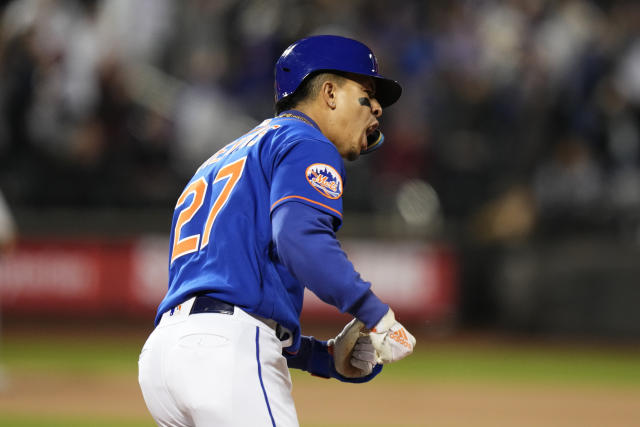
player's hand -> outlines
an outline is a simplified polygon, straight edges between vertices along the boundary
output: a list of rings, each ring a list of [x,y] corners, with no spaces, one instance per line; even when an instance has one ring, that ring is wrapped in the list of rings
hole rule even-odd
[[[369,335],[361,335],[357,340],[351,356],[350,363],[352,366],[358,369],[366,375],[370,374],[376,364],[376,352],[370,337]]]
[[[329,350],[333,356],[336,371],[341,375],[348,378],[356,378],[365,376],[371,373],[375,364],[375,350],[369,338],[364,335],[365,327],[362,322],[354,318],[344,328],[335,338],[328,341]]]
[[[390,308],[387,313],[370,332],[370,336],[372,344],[376,352],[376,362],[382,364],[392,363],[401,360],[412,353],[416,343],[416,339],[406,329],[403,325],[396,321],[393,311]]]

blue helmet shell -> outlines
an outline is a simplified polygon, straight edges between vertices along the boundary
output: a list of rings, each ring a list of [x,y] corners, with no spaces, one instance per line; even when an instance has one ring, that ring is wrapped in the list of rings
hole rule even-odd
[[[289,46],[275,64],[275,98],[276,102],[294,93],[303,81],[313,73],[324,71],[341,71],[373,77],[376,84],[376,90],[375,97],[380,103],[383,108],[395,103],[400,97],[402,90],[400,84],[379,74],[377,60],[373,53],[367,46],[360,42],[349,38],[332,35],[319,35],[302,39]]]

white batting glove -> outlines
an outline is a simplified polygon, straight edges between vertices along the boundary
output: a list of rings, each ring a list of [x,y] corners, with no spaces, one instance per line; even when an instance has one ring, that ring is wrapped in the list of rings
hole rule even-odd
[[[375,364],[375,350],[369,338],[365,334],[366,329],[363,322],[353,318],[335,338],[328,341],[328,345],[333,356],[336,371],[343,376],[349,378],[356,378],[365,376],[371,373]]]
[[[370,337],[369,335],[361,335],[356,342],[350,361],[350,364],[361,371],[365,375],[371,374],[376,363],[376,352]]]
[[[416,339],[405,329],[403,325],[396,321],[393,311],[390,308],[387,313],[370,332],[370,336],[372,344],[376,352],[376,362],[382,364],[392,363],[401,360],[412,353],[416,343]]]

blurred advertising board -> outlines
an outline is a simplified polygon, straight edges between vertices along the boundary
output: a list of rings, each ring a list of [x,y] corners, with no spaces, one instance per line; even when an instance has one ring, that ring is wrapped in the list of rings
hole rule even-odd
[[[373,290],[380,299],[392,307],[397,316],[404,320],[425,321],[449,320],[455,314],[456,302],[456,271],[454,254],[446,248],[420,243],[375,241],[376,240],[346,240],[341,244],[363,279],[370,282]],[[306,290],[303,312],[304,317],[325,317],[337,312],[335,308],[324,303],[311,292]]]
[[[3,314],[56,315],[70,316],[79,315],[90,315],[106,313],[121,300],[121,292],[126,291],[127,285],[126,280],[119,280],[129,270],[128,261],[129,244],[125,242],[114,243],[110,242],[41,239],[22,241],[12,253],[0,259],[0,300]]]
[[[25,315],[106,316],[116,313],[126,317],[151,318],[166,289],[168,272],[167,266],[168,240],[164,237],[146,235],[127,239],[31,239],[20,242],[15,251],[0,260],[0,299],[3,315]],[[424,243],[386,242],[371,240],[344,240],[342,244],[349,257],[365,280],[370,281],[376,294],[406,320],[438,320],[453,317],[456,305],[456,267],[454,254],[447,248]],[[325,318],[339,314],[335,308],[322,302],[310,292],[306,294],[302,318]]]

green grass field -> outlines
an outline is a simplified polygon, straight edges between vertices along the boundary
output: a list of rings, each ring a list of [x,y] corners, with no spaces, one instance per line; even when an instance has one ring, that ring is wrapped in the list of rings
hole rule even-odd
[[[64,426],[153,426],[137,389],[137,357],[144,338],[143,334],[83,333],[9,333],[3,337],[0,359],[7,381],[0,394],[0,426],[22,427],[45,426],[49,427]],[[608,390],[640,396],[640,351],[632,348],[608,348],[604,346],[565,346],[524,343],[507,343],[503,341],[461,340],[432,341],[421,338],[415,354],[400,363],[386,367],[382,375],[374,381],[376,390],[413,389],[446,389],[449,394],[484,386],[490,389],[543,390],[559,386],[564,390]],[[353,394],[354,386],[340,387],[331,382],[323,382],[304,373],[293,372],[294,389],[311,389],[316,384],[331,388],[327,394],[344,389]],[[323,425],[322,419],[318,419],[305,409],[306,402],[299,402],[296,395],[302,425]],[[417,414],[407,425],[422,425]]]
[[[135,420],[116,418],[96,420],[94,417],[68,417],[62,416],[58,419],[52,419],[48,417],[29,415],[12,414],[4,415],[0,415],[0,426],[25,427],[104,427],[151,427],[156,425],[154,422],[146,420]]]

